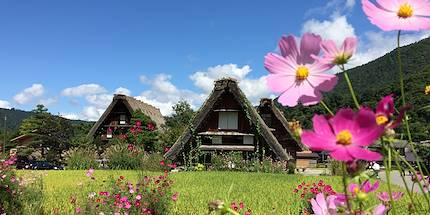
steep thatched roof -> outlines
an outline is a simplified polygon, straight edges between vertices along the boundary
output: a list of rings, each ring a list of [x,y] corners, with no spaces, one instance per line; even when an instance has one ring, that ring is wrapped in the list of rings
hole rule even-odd
[[[192,128],[198,128],[199,126],[206,118],[216,102],[220,99],[221,95],[225,92],[230,92],[238,102],[241,105],[242,109],[248,113],[251,123],[255,125],[260,133],[262,137],[273,151],[280,159],[284,160],[288,160],[292,158],[292,156],[286,153],[286,152],[281,145],[277,140],[263,120],[238,86],[237,81],[231,78],[226,78],[215,81],[215,85],[213,90],[207,99],[199,110],[194,117],[192,121],[192,127],[188,127],[177,140],[175,143],[165,155],[165,157],[171,159],[175,159],[177,155],[181,152],[185,144],[189,142],[192,137]]]
[[[289,127],[288,122],[284,115],[279,108],[276,107],[275,103],[272,99],[268,98],[263,98],[260,100],[260,104],[257,108],[258,111],[260,109],[258,108],[266,107],[270,108],[270,109],[274,115],[281,123],[284,128],[291,136],[294,140],[297,145],[304,151],[308,150],[308,148],[304,145],[302,144],[300,140],[297,140],[294,136],[293,132],[291,131]]]
[[[153,106],[148,104],[129,96],[119,94],[115,94],[113,100],[97,122],[93,126],[88,134],[88,136],[94,136],[95,132],[103,125],[103,123],[109,115],[115,106],[118,102],[122,102],[127,108],[130,112],[131,113],[132,113],[139,110],[141,111],[148,116],[155,122],[158,127],[160,127],[165,124],[165,120],[161,113],[159,109]]]

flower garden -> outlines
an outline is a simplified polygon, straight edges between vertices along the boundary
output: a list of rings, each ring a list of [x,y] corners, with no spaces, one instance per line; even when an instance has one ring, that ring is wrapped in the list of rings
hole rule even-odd
[[[340,175],[311,177],[289,174],[278,170],[271,160],[268,169],[262,163],[254,172],[206,171],[202,164],[177,172],[177,163],[163,159],[159,162],[158,171],[93,170],[91,164],[87,170],[47,171],[17,171],[12,168],[16,158],[12,157],[0,164],[0,204],[1,214],[197,214],[310,214],[323,215],[346,214],[374,215],[393,214],[430,214],[430,180],[428,170],[422,163],[423,159],[417,159],[416,165],[407,161],[393,145],[400,128],[412,152],[417,156],[409,127],[412,122],[407,113],[412,108],[405,97],[404,82],[399,43],[403,31],[430,30],[430,2],[426,0],[393,1],[379,0],[375,3],[363,0],[362,6],[371,23],[385,31],[398,31],[398,55],[397,60],[400,95],[389,94],[380,99],[375,107],[363,105],[356,95],[346,69],[359,44],[357,38],[351,37],[345,39],[340,48],[333,42],[313,33],[304,33],[299,40],[293,35],[282,37],[279,42],[279,53],[267,53],[263,63],[268,72],[267,84],[272,91],[279,94],[278,102],[286,107],[320,105],[326,110],[326,114],[315,114],[312,119],[312,129],[298,129],[295,133],[300,141],[311,150],[327,152],[332,160],[340,164]],[[129,135],[121,138],[129,143],[123,150],[131,155],[127,157],[112,159],[119,152],[112,149],[110,163],[120,169],[132,169],[140,164],[136,162],[132,168],[123,165],[125,160],[140,156],[146,148],[133,143],[145,137],[142,133],[154,131],[153,125],[136,121]],[[323,93],[331,91],[340,79],[336,74],[326,73],[334,67],[340,67],[355,106],[332,110],[329,103],[325,103]],[[408,171],[412,174],[413,186],[420,188],[417,193],[406,184],[407,175],[401,174],[403,187],[391,184],[391,174],[393,170]],[[377,179],[374,174],[362,167],[373,161],[383,161],[385,168],[386,182]],[[376,151],[369,149],[377,140],[382,144],[381,150]],[[420,93],[429,94],[429,86]]]

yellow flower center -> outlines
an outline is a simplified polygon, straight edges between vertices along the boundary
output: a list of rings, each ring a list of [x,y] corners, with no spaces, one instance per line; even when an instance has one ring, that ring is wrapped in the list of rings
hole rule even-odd
[[[409,5],[411,4],[405,3],[401,5],[397,13],[398,17],[403,18],[408,18],[412,16],[413,14],[413,8]]]
[[[346,64],[348,61],[352,56],[352,54],[346,53],[342,53],[342,54],[337,56],[333,61],[334,64],[339,65]]]
[[[388,122],[388,118],[384,115],[379,115],[377,116],[376,117],[376,123],[379,125],[383,125],[387,123]]]
[[[425,94],[428,95],[430,95],[430,85],[429,85],[427,86],[426,86],[425,90]]]
[[[346,130],[342,130],[342,131],[338,133],[336,137],[337,141],[337,144],[343,145],[347,146],[345,145],[350,145],[352,142],[352,133],[351,135],[350,131]]]
[[[353,190],[354,193],[357,193],[361,190],[357,187],[355,187]]]
[[[306,79],[309,75],[309,71],[307,67],[303,66],[299,66],[296,71],[296,80],[297,80],[301,81]]]

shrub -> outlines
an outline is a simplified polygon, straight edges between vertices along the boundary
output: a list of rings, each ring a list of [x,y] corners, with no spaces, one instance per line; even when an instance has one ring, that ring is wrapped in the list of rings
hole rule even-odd
[[[276,161],[269,157],[264,157],[261,161],[257,158],[244,159],[242,152],[230,152],[228,153],[213,154],[212,157],[211,165],[209,169],[221,171],[238,171],[257,172],[274,173],[278,173],[285,172],[286,167],[288,162],[282,161]]]
[[[19,182],[17,179],[15,174],[11,168],[11,164],[12,166],[16,160],[16,157],[12,157],[0,163],[0,214],[8,214],[11,212],[20,212],[22,207],[21,203],[19,200]]]
[[[103,155],[103,157],[107,159],[107,164],[110,169],[123,169],[127,170],[138,169],[140,168],[143,161],[144,155],[144,151],[142,147],[137,146],[130,144],[118,144],[111,146],[107,149]]]
[[[70,198],[74,201],[71,201],[76,213],[95,214],[150,214],[154,215],[159,214],[168,214],[169,207],[172,202],[175,203],[179,197],[179,193],[173,192],[171,188],[174,182],[169,177],[168,170],[163,175],[155,176],[144,176],[135,184],[127,180],[124,176],[120,176],[116,179],[112,180],[110,186],[101,191],[96,191],[89,193],[87,197],[83,200],[83,204],[79,205],[75,195]],[[86,172],[87,177],[92,179],[90,183],[97,179],[93,176],[93,169]]]
[[[66,156],[65,156],[68,169],[76,170],[80,170],[92,168],[98,168],[100,164],[96,161],[98,158],[97,151],[90,148],[73,148],[66,152]]]

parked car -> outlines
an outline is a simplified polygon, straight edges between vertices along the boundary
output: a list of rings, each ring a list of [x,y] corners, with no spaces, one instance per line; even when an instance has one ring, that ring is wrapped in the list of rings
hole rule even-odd
[[[39,170],[62,170],[65,168],[59,165],[53,164],[47,161],[34,161],[28,160],[30,161],[21,161],[17,163],[16,168],[19,169]]]

